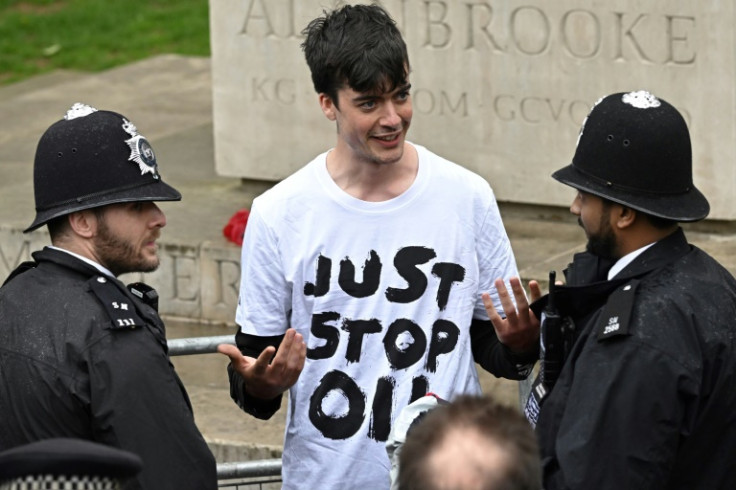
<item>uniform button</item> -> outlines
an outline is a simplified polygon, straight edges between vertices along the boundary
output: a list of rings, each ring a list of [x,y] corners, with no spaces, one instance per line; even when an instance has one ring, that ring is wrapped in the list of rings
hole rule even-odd
[[[103,277],[98,277],[97,280],[100,283],[105,283],[108,281]]]

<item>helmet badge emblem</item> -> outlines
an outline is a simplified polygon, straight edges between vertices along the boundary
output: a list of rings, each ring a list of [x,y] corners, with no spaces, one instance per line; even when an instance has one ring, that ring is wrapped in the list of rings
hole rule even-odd
[[[627,93],[622,96],[622,102],[630,105],[636,108],[643,109],[654,108],[658,107],[662,104],[658,98],[647,91],[643,90]]]
[[[67,111],[64,117],[65,120],[72,120],[77,118],[86,116],[95,112],[97,112],[97,109],[89,105],[77,102],[73,104],[71,108]]]
[[[159,178],[156,159],[153,149],[146,139],[146,138],[139,134],[135,125],[126,119],[123,119],[122,129],[132,137],[124,142],[130,147],[131,153],[128,160],[136,162],[139,166],[142,176],[150,172],[155,179]]]

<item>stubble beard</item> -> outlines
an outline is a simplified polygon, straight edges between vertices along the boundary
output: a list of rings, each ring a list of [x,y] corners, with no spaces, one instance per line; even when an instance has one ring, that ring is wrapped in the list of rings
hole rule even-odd
[[[112,233],[104,220],[99,220],[98,234],[95,240],[95,245],[98,256],[103,266],[107,267],[116,277],[124,273],[139,272],[152,272],[156,270],[160,263],[160,258],[156,255],[151,259],[147,259],[137,252],[131,243],[119,237]]]

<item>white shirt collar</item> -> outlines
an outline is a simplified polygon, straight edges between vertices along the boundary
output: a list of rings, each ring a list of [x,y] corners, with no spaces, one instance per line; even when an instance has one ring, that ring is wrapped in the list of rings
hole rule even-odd
[[[612,279],[622,270],[633,261],[633,260],[650,247],[657,242],[653,242],[647,245],[629,253],[619,259],[611,268],[608,272],[608,280]]]
[[[77,258],[91,265],[104,274],[110,277],[115,277],[113,273],[103,266],[95,262],[90,259],[75,253],[68,250],[51,245],[49,248],[59,251],[64,252]]]

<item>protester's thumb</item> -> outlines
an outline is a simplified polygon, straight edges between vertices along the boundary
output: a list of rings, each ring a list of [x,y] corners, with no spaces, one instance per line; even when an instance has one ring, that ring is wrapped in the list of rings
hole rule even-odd
[[[219,344],[217,347],[217,351],[222,354],[230,358],[231,362],[236,365],[242,362],[243,355],[237,347],[233,345],[229,344]]]

